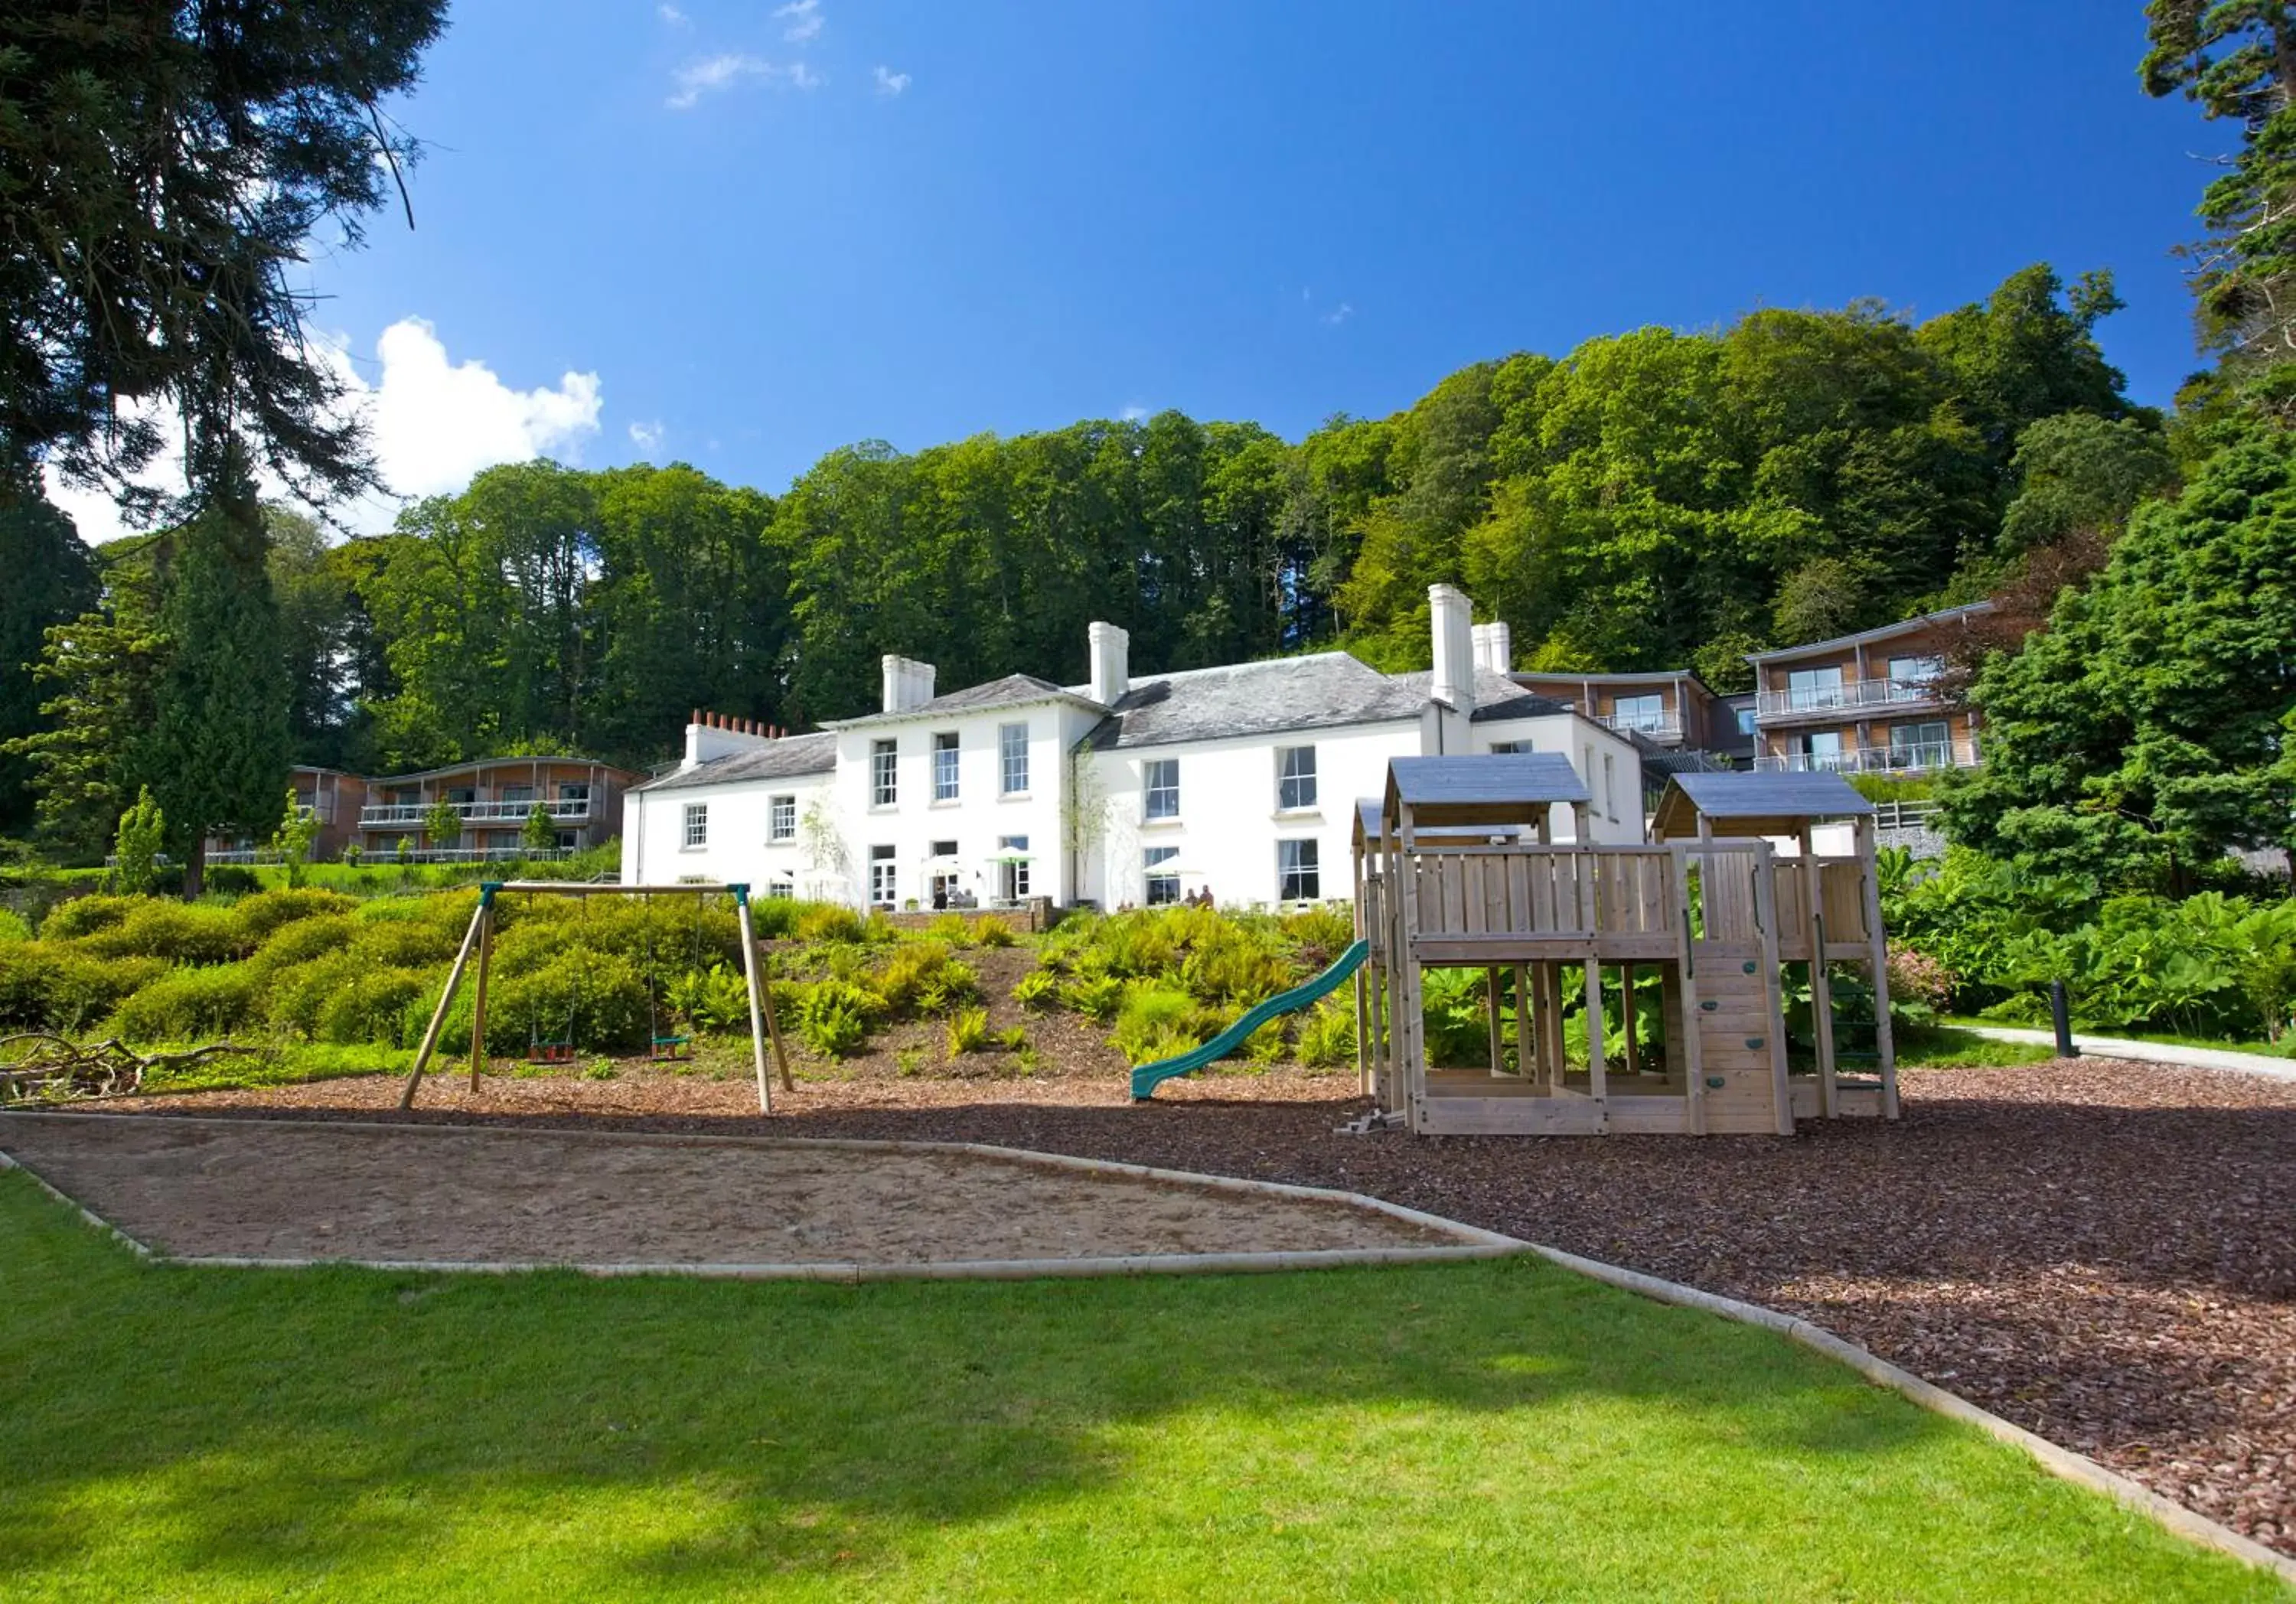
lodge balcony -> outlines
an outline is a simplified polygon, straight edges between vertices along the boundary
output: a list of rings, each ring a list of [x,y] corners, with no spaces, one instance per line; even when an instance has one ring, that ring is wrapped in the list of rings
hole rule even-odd
[[[1902,774],[1978,766],[1980,759],[1975,743],[1969,741],[1893,743],[1827,752],[1804,752],[1759,756],[1753,765],[1759,772]]]
[[[1669,713],[1661,715],[1615,714],[1596,716],[1593,721],[1621,734],[1641,734],[1660,744],[1680,744],[1685,733],[1683,722],[1677,715]]]
[[[465,823],[523,823],[537,801],[545,806],[553,823],[582,823],[589,821],[591,804],[587,798],[536,798],[512,800],[480,800],[451,804]],[[436,803],[392,803],[365,806],[360,811],[359,822],[362,828],[421,826]]]
[[[1880,677],[1845,681],[1840,684],[1761,691],[1757,694],[1755,707],[1757,723],[1764,726],[1808,721],[1830,721],[1857,716],[1876,710],[1911,711],[1944,707],[1947,697],[1934,682]]]

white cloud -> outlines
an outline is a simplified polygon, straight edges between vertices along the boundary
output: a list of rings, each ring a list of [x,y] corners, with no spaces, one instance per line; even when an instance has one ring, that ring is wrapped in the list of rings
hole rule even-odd
[[[1344,323],[1353,316],[1355,310],[1349,303],[1342,300],[1333,310],[1323,315],[1321,320],[1326,326],[1335,326]]]
[[[666,440],[666,427],[659,421],[634,421],[627,425],[628,436],[633,444],[650,457],[659,451]]]
[[[882,64],[874,68],[874,78],[878,94],[897,97],[903,94],[912,82],[911,75],[906,72],[894,73]]]
[[[790,42],[803,43],[816,37],[821,32],[825,20],[819,11],[819,0],[791,0],[773,12],[774,18],[789,20],[783,37]]]
[[[818,87],[824,79],[800,61],[783,68],[759,57],[728,52],[690,63],[674,75],[675,90],[664,104],[675,111],[693,109],[704,95],[748,79],[784,83],[801,91]]]
[[[690,18],[674,4],[661,4],[657,8],[659,15],[663,22],[670,26],[682,28],[690,26]]]
[[[455,492],[481,469],[547,454],[570,455],[600,428],[601,383],[597,373],[567,372],[555,385],[517,390],[478,360],[452,361],[430,323],[410,316],[386,328],[376,345],[381,377],[370,384],[340,348],[332,359],[354,407],[364,413],[381,473],[392,496],[372,496],[334,510],[337,517],[358,532],[374,532],[390,528],[401,499]],[[50,495],[73,516],[84,538],[98,542],[128,532],[108,495],[64,488],[51,477]],[[172,495],[184,493],[181,450],[172,448],[141,480]],[[283,495],[283,487],[266,481],[266,495]]]
[[[1136,402],[1124,405],[1119,415],[1121,421],[1143,421],[1150,416],[1150,409],[1143,404]]]

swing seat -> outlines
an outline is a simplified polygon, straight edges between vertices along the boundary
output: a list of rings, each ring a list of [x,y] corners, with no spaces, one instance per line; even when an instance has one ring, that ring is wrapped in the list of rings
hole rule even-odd
[[[654,1035],[652,1039],[651,1059],[656,1061],[676,1060],[691,1058],[691,1038],[686,1035]]]
[[[576,1055],[575,1044],[570,1041],[538,1042],[530,1044],[527,1060],[531,1063],[546,1064],[571,1063]]]

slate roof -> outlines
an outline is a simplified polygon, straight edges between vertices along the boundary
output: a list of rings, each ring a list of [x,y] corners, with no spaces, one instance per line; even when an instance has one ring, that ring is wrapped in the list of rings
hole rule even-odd
[[[1416,719],[1424,703],[1424,692],[1408,683],[1426,676],[1390,676],[1347,653],[1336,651],[1138,677],[1085,742],[1092,749],[1131,749],[1310,729]]]
[[[746,781],[783,779],[832,772],[836,759],[836,739],[833,733],[825,732],[783,737],[747,750],[718,757],[689,770],[678,770],[633,790],[644,791],[665,790]]]
[[[1479,666],[1475,671],[1476,706],[1470,718],[1472,723],[1543,716],[1571,712],[1565,702],[1520,685],[1505,675]],[[1433,678],[1431,671],[1420,671],[1392,676],[1395,683],[1410,688],[1417,699],[1423,700],[1431,695]]]
[[[917,707],[900,712],[874,714],[849,719],[825,721],[832,730],[909,721],[1062,700],[1073,700],[1095,708],[1099,706],[1080,690],[1072,690],[1031,675],[1016,674],[938,696]]]
[[[1699,814],[1718,823],[1726,821],[1760,835],[1788,833],[1810,820],[1872,815],[1875,806],[1837,773],[1751,772],[1678,773],[1672,775],[1654,813],[1655,833],[1662,837],[1695,833]]]
[[[1388,796],[1415,807],[1478,807],[1488,805],[1543,805],[1591,802],[1591,793],[1566,757],[1552,752],[1470,756],[1398,757],[1390,760]]]

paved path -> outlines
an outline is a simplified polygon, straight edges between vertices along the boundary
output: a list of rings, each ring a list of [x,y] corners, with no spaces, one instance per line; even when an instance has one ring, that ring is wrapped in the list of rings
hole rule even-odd
[[[2077,1033],[2071,1039],[2084,1055],[2139,1060],[2255,1075],[2296,1082],[2296,1060],[2218,1049],[2096,1036]],[[1975,1035],[1997,1040],[2046,1046],[2054,1045],[2054,1034],[2041,1030],[1993,1026],[1961,1026]]]

